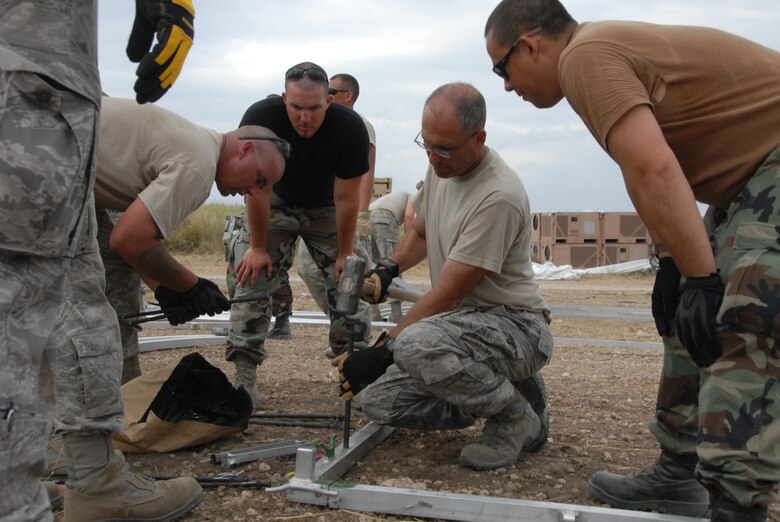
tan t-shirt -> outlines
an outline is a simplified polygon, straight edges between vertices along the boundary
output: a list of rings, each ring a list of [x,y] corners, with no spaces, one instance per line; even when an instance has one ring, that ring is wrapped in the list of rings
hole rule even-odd
[[[215,178],[217,162],[223,137],[215,131],[201,127],[167,110],[152,104],[139,105],[133,100],[109,97],[103,97],[102,103],[98,144],[97,174],[94,192],[96,207],[123,212],[137,198],[141,199],[163,235],[167,237],[180,222],[203,204],[209,195]]]
[[[723,207],[730,204],[765,157],[780,144],[780,53],[731,34],[708,28],[681,26],[664,26],[633,22],[596,22],[582,24],[573,35],[559,62],[560,83],[566,98],[605,150],[607,137],[613,125],[631,108],[645,104],[651,107],[667,141],[681,165],[698,201]]]
[[[499,305],[542,313],[549,318],[550,312],[541,295],[534,277],[530,256],[531,218],[527,196],[520,178],[506,164],[496,152],[490,150],[475,170],[465,176],[441,180],[430,166],[423,186],[414,202],[417,215],[425,224],[427,253],[432,287],[436,286],[446,259],[486,269],[487,273],[466,296],[461,305],[489,308]]]

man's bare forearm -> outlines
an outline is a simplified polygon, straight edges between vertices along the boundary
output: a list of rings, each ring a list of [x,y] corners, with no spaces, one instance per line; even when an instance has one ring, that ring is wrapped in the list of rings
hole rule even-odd
[[[150,279],[173,290],[182,292],[187,290],[197,283],[197,276],[176,260],[161,242],[148,248],[141,250],[133,262],[134,267],[146,280]]]

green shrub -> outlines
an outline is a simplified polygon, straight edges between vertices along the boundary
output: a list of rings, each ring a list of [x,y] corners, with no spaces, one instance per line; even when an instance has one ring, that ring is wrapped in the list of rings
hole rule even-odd
[[[169,250],[174,253],[195,254],[221,254],[223,250],[222,238],[226,217],[232,215],[243,213],[246,208],[242,205],[212,204],[205,204],[179,224],[165,242]]]

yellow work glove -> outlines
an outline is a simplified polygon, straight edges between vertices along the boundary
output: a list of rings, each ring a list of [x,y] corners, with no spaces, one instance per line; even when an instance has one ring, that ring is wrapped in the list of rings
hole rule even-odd
[[[154,102],[161,98],[176,80],[182,68],[193,41],[194,33],[194,16],[195,12],[192,0],[136,0],[136,16],[126,50],[127,56],[132,62],[139,63],[136,73],[138,78],[134,86],[138,103]],[[150,50],[156,33],[158,43]]]
[[[366,240],[369,236],[371,232],[370,228],[370,211],[366,210],[358,212],[357,227],[357,232],[361,240]]]

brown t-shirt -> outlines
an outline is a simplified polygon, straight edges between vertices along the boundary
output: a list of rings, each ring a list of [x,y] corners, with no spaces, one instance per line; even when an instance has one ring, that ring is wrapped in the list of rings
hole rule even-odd
[[[582,23],[572,37],[559,62],[560,83],[566,98],[605,150],[608,135],[613,125],[633,107],[645,104],[651,107],[667,141],[680,163],[698,201],[726,208],[736,196],[765,157],[780,144],[780,53],[734,35],[713,29],[687,26],[665,26],[634,22],[608,22]]]

